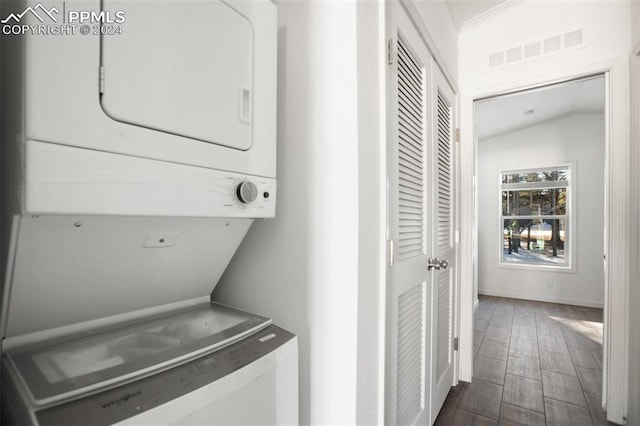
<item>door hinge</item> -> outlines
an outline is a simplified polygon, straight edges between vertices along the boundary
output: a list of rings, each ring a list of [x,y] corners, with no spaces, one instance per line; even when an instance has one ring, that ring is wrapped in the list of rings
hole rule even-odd
[[[460,142],[460,130],[461,129],[457,128],[455,130],[455,142]]]
[[[393,266],[394,258],[394,245],[393,240],[388,240],[388,258],[389,266]]]
[[[393,39],[389,39],[387,45],[387,55],[388,65],[392,65],[394,62],[394,58]]]
[[[459,345],[459,341],[458,337],[455,337],[453,340],[453,349],[454,351],[458,351]]]
[[[100,66],[99,69],[99,92],[100,94],[104,93],[104,66]]]

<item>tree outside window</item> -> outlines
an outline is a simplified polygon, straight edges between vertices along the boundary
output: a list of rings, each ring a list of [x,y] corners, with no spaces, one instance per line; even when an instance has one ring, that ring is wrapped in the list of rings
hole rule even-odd
[[[531,170],[506,171],[501,173],[501,203],[502,243],[501,264],[569,267],[569,237],[570,222],[568,203],[570,187],[569,182],[570,166],[562,166]]]

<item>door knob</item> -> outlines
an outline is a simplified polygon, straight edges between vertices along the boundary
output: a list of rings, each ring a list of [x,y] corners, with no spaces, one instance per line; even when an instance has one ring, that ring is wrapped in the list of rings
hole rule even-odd
[[[429,258],[428,261],[428,270],[436,269],[437,270],[443,269],[447,269],[448,265],[448,261],[446,260],[440,260],[436,257],[437,258]]]
[[[428,269],[429,271],[433,269],[439,270],[441,266],[441,263],[439,259],[437,258],[429,258],[428,261]]]

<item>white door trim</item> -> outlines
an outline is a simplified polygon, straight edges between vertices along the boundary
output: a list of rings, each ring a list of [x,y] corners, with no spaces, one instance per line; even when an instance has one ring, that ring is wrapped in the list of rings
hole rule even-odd
[[[607,132],[605,173],[607,183],[605,217],[605,250],[607,258],[605,265],[605,322],[603,404],[608,410],[608,419],[617,423],[623,423],[628,412],[629,316],[627,300],[629,293],[629,251],[631,235],[627,228],[630,216],[630,174],[629,57],[618,57],[586,65],[580,65],[541,75],[534,80],[522,80],[500,86],[467,88],[461,95],[461,171],[460,206],[461,220],[460,261],[461,300],[460,322],[460,359],[459,380],[470,381],[473,375],[473,308],[476,297],[477,277],[474,272],[477,258],[477,207],[475,187],[477,141],[473,132],[474,126],[473,102],[479,99],[570,80],[590,75],[604,73],[607,80]]]
[[[631,248],[630,277],[631,286],[630,290],[629,309],[630,338],[629,371],[630,382],[629,401],[640,401],[640,331],[637,326],[640,322],[640,312],[638,308],[640,304],[640,289],[638,285],[640,281],[640,245],[637,239]],[[639,39],[631,53],[631,74],[630,78],[631,88],[631,136],[632,140],[631,144],[632,150],[631,158],[632,164],[640,164],[640,41]],[[640,195],[637,190],[640,186],[640,170],[636,169],[631,171],[631,187],[636,189],[631,194],[631,211],[637,214],[631,216],[631,229],[630,234],[637,237],[640,233],[640,218],[636,212],[640,211]],[[640,405],[630,403],[627,424],[635,424],[640,423]],[[630,327],[633,323],[637,327]]]

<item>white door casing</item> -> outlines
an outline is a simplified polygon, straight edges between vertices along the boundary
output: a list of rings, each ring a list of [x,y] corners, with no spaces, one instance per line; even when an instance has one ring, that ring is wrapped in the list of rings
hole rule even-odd
[[[528,77],[496,85],[477,86],[462,95],[461,104],[461,127],[470,129],[474,127],[473,101],[604,73],[607,79],[607,127],[605,213],[605,243],[606,261],[605,265],[604,354],[603,406],[607,405],[607,419],[617,423],[623,423],[628,409],[628,378],[629,312],[626,302],[629,293],[628,274],[630,235],[628,228],[630,210],[629,203],[630,140],[629,135],[629,57],[624,57],[542,71],[534,78]],[[477,143],[473,131],[462,133],[460,142],[461,160],[460,191],[461,195],[460,296],[461,337],[459,379],[470,381],[473,374],[473,347],[470,343],[473,329],[473,300],[474,282],[473,267],[477,255],[476,224],[474,215],[476,207],[475,184]]]

